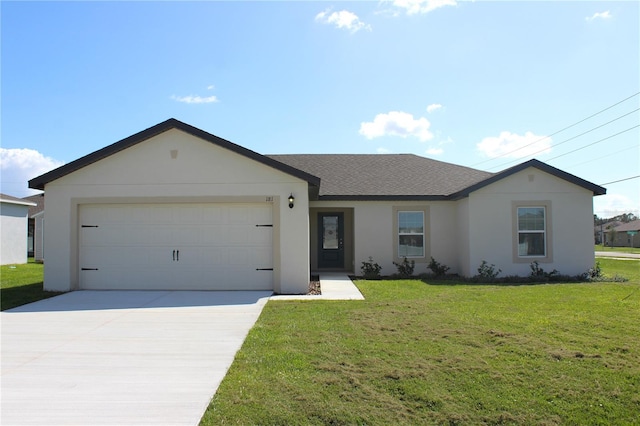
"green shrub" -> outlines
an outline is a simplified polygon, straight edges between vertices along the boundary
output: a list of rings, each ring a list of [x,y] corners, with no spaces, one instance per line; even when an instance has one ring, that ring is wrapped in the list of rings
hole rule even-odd
[[[501,269],[496,269],[494,264],[489,265],[484,259],[477,270],[478,274],[476,277],[479,281],[486,281],[490,282],[494,281],[497,276],[502,272]]]
[[[369,279],[380,279],[380,272],[382,268],[378,263],[374,262],[373,258],[369,255],[368,261],[363,261],[360,269],[364,278]]]
[[[427,267],[433,272],[436,277],[440,277],[445,275],[447,273],[446,272],[451,268],[447,266],[438,262],[432,257],[431,257],[430,261]]]
[[[403,257],[403,261],[400,263],[392,262],[397,267],[398,273],[402,278],[407,278],[412,276],[414,272],[415,264],[415,260],[408,261],[406,257]]]
[[[530,264],[531,273],[530,274],[530,278],[535,281],[539,280],[548,281],[552,280],[555,277],[559,275],[559,272],[555,269],[550,272],[545,272],[543,268],[539,266],[538,261],[535,261]]]

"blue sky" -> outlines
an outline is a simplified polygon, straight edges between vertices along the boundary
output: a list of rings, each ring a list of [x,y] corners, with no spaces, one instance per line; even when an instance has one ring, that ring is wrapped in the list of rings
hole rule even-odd
[[[457,2],[453,0],[401,0],[380,2],[1,2],[2,39],[1,112],[2,192],[16,196],[29,196],[26,180],[172,117],[263,154],[290,153],[410,153],[494,172],[534,157],[599,185],[640,175],[640,11],[638,2]],[[604,218],[629,211],[640,215],[640,178],[606,185],[609,195],[594,198],[595,212]]]

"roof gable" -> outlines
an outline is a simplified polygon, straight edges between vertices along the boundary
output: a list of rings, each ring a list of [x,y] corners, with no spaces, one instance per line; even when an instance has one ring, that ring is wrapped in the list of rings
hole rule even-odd
[[[238,154],[308,182],[312,186],[317,186],[321,183],[319,178],[304,171],[299,170],[221,138],[180,121],[172,118],[87,155],[33,179],[29,181],[29,188],[44,190],[46,184],[126,149],[160,134],[172,129],[177,129]]]
[[[532,167],[591,191],[595,195],[601,195],[606,194],[606,189],[600,186],[587,181],[576,176],[551,166],[536,159],[533,159],[497,173],[486,179],[471,185],[452,195],[452,199],[460,199],[466,197],[471,193],[500,180],[504,179],[527,168]]]

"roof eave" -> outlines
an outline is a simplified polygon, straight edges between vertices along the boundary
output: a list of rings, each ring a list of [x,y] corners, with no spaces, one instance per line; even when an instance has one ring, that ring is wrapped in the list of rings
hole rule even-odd
[[[303,180],[314,186],[320,186],[320,178],[260,154],[175,119],[172,118],[128,137],[78,159],[42,175],[28,181],[29,188],[43,190],[46,184],[132,146],[172,129],[177,129],[222,147]]]
[[[450,199],[448,195],[318,195],[318,201],[446,201]]]

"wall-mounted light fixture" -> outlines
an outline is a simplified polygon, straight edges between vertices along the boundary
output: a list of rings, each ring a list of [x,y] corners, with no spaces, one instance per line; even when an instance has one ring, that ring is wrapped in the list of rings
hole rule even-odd
[[[294,202],[295,198],[292,193],[291,193],[289,197],[288,196],[289,208],[293,208],[294,206]]]

